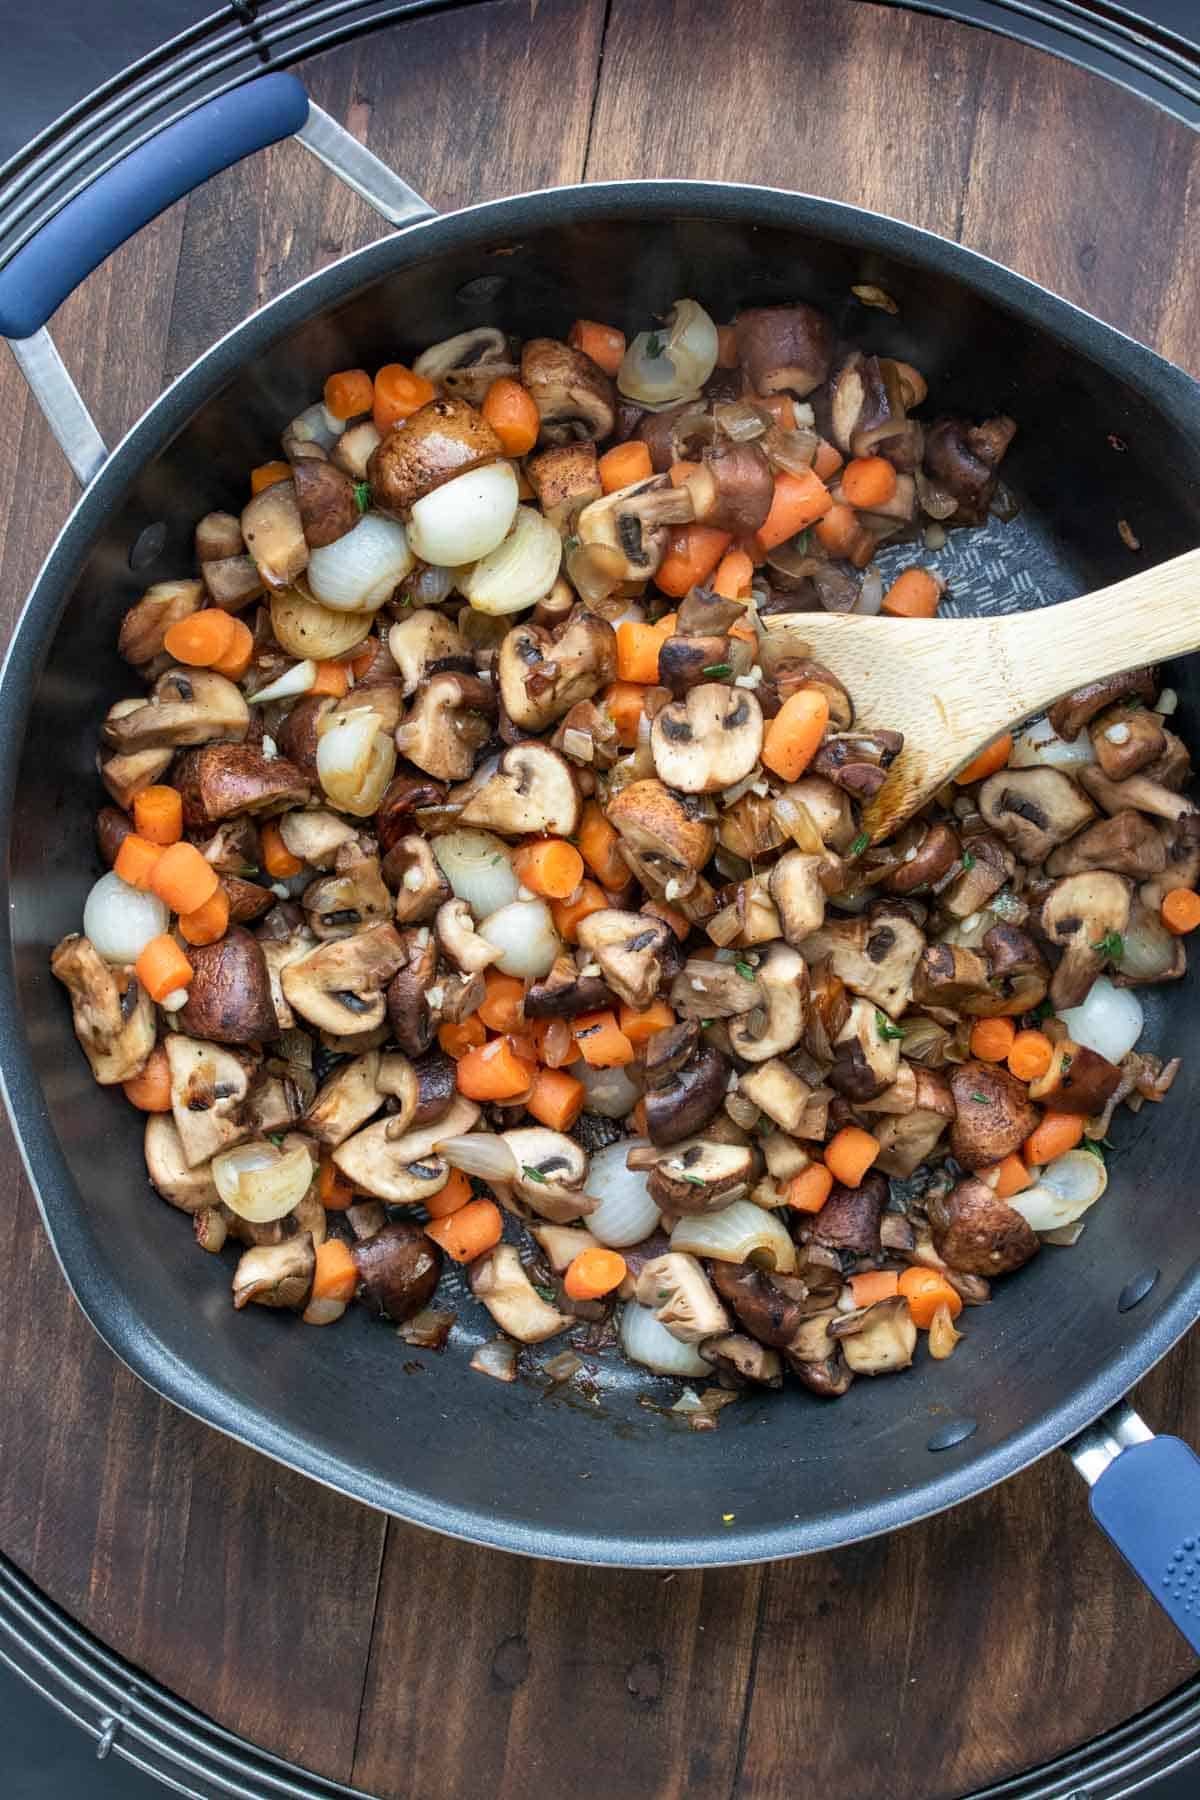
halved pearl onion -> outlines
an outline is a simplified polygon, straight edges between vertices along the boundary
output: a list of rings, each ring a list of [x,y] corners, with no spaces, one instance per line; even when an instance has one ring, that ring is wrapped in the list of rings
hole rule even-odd
[[[514,469],[508,461],[500,460],[456,477],[419,499],[412,508],[407,535],[413,551],[425,562],[457,568],[486,556],[502,542],[512,525],[518,505],[518,482]]]
[[[300,696],[310,692],[317,678],[317,663],[310,659],[295,664],[265,688],[246,698],[250,704],[262,703]]]
[[[211,1168],[214,1184],[222,1201],[239,1216],[253,1223],[270,1223],[284,1217],[298,1205],[312,1182],[313,1164],[308,1150],[300,1146],[286,1153],[265,1142],[240,1145],[213,1158]]]
[[[1140,999],[1130,990],[1116,987],[1109,978],[1102,976],[1097,978],[1084,1001],[1059,1015],[1073,1041],[1116,1063],[1133,1049],[1144,1027],[1144,1014]]]
[[[133,888],[111,870],[97,881],[88,894],[83,911],[83,932],[103,960],[121,966],[134,963],[150,940],[168,931],[171,914],[164,902],[152,893]]]
[[[598,1241],[607,1247],[621,1249],[644,1241],[658,1226],[661,1214],[649,1193],[645,1171],[628,1169],[626,1159],[629,1150],[646,1147],[647,1139],[622,1139],[592,1155],[585,1186],[599,1204],[586,1218],[587,1228]]]
[[[478,560],[466,575],[459,577],[458,588],[475,610],[490,615],[503,615],[530,607],[547,595],[557,578],[562,554],[562,539],[556,528],[540,513],[530,507],[518,506],[511,529],[497,547]]]
[[[331,544],[310,551],[306,580],[313,597],[323,606],[339,612],[366,612],[385,604],[416,562],[404,526],[380,513],[368,513],[351,530]]]
[[[465,901],[477,921],[487,917],[517,899],[519,887],[512,865],[510,847],[494,834],[475,829],[463,828],[437,836],[432,843],[433,855],[456,897]]]
[[[715,1213],[680,1217],[671,1233],[671,1249],[734,1263],[753,1262],[776,1273],[792,1274],[797,1266],[795,1245],[777,1214],[759,1207],[749,1200],[740,1200]],[[589,1215],[589,1229],[595,1227]]]
[[[520,1172],[512,1151],[500,1136],[485,1132],[474,1132],[441,1140],[433,1146],[434,1152],[452,1167],[487,1181],[513,1182]]]
[[[380,716],[365,705],[335,717],[318,739],[316,757],[318,776],[323,790],[335,806],[356,816],[365,817],[376,810],[395,769],[396,753],[393,737],[382,729]]]
[[[1043,1168],[1037,1184],[1010,1197],[1008,1202],[1037,1233],[1058,1230],[1074,1223],[1102,1196],[1108,1183],[1103,1157],[1081,1149],[1075,1149],[1057,1158]]]
[[[535,979],[548,973],[561,949],[561,942],[555,929],[549,907],[541,900],[524,901],[518,900],[488,915],[478,926],[478,935],[501,952],[496,965],[500,972],[516,977]]]
[[[623,1350],[630,1360],[662,1375],[689,1378],[712,1373],[712,1365],[705,1362],[694,1345],[682,1342],[660,1323],[652,1310],[630,1301],[623,1307],[620,1326],[620,1339]]]

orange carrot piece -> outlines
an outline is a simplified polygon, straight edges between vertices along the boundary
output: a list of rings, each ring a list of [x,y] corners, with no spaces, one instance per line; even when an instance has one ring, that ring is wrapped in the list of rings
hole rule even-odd
[[[241,619],[229,614],[234,630],[234,635],[229,648],[217,661],[210,665],[213,670],[231,680],[237,681],[245,674],[251,663],[254,651],[254,638],[249,626]]]
[[[717,366],[726,369],[732,369],[738,367],[738,353],[736,339],[736,328],[732,325],[718,326],[718,343]]]
[[[822,481],[827,482],[842,468],[844,459],[837,448],[822,438],[818,442],[812,465],[815,473]]]
[[[572,1299],[582,1301],[599,1299],[619,1287],[627,1272],[627,1265],[623,1256],[617,1251],[600,1246],[594,1246],[581,1251],[567,1267],[563,1280],[565,1292]]]
[[[309,1301],[330,1300],[346,1304],[353,1300],[359,1284],[359,1273],[352,1253],[348,1246],[338,1238],[328,1237],[316,1248],[313,1281]]]
[[[309,692],[309,696],[331,696],[335,698],[343,698],[349,690],[349,680],[346,666],[340,662],[327,660],[318,663],[313,685]]]
[[[1008,1198],[1030,1186],[1032,1178],[1027,1167],[1020,1157],[1014,1151],[998,1163],[980,1171],[981,1179],[996,1174],[994,1190],[998,1198]]]
[[[501,1239],[503,1222],[500,1210],[492,1200],[476,1198],[444,1218],[434,1219],[425,1227],[426,1233],[452,1260],[462,1264],[470,1263],[497,1245]]]
[[[200,907],[179,917],[179,931],[187,943],[194,946],[201,946],[214,943],[224,936],[228,928],[230,913],[230,903],[226,894],[219,886],[217,891]]]
[[[581,1059],[581,1053],[572,1035],[571,1024],[569,1020],[552,1018],[532,1021],[531,1034],[539,1063],[552,1070],[565,1067]]]
[[[1003,1016],[978,1019],[971,1029],[969,1039],[971,1054],[982,1061],[998,1063],[1005,1061],[1013,1048],[1016,1032],[1011,1019]]]
[[[377,373],[374,380],[373,421],[377,430],[384,434],[435,397],[435,388],[426,378],[419,376],[402,364],[392,363],[383,366]]]
[[[713,591],[721,597],[730,600],[744,599],[750,592],[754,568],[751,558],[743,549],[735,547],[727,552],[716,569],[713,579]]]
[[[113,865],[114,872],[127,884],[142,891],[150,890],[153,873],[164,851],[164,847],[150,842],[131,831],[122,841]]]
[[[228,653],[236,641],[235,621],[232,615],[215,606],[194,613],[170,625],[164,634],[163,649],[176,662],[195,667],[212,667]]]
[[[166,785],[154,784],[135,796],[133,804],[135,833],[149,843],[165,847],[182,838],[183,822],[182,796],[178,790]]]
[[[649,449],[644,442],[634,439],[613,446],[599,458],[597,466],[603,493],[608,494],[651,478],[654,471]]]
[[[847,1187],[856,1188],[872,1165],[880,1149],[880,1141],[868,1132],[856,1126],[843,1126],[825,1147],[824,1158],[826,1166],[838,1182]]]
[[[962,770],[953,779],[958,786],[966,786],[982,780],[1007,765],[1013,750],[1013,737],[1006,733],[984,749]]]
[[[658,1032],[671,1028],[677,1022],[673,1011],[663,1000],[654,1000],[647,1009],[638,1010],[621,1003],[617,1021],[622,1032],[635,1047],[641,1045]]]
[[[122,1084],[127,1099],[139,1110],[150,1113],[169,1113],[172,1107],[170,1070],[164,1046],[159,1043],[151,1052],[141,1070]]]
[[[824,1205],[834,1185],[834,1176],[830,1169],[819,1163],[812,1163],[790,1179],[786,1191],[786,1202],[791,1209],[806,1213],[818,1213]]]
[[[1161,904],[1161,918],[1167,929],[1177,935],[1185,935],[1200,926],[1200,894],[1186,887],[1179,887],[1171,890],[1165,895]]]
[[[522,456],[535,447],[541,427],[541,420],[537,405],[530,391],[514,378],[502,376],[490,384],[481,409],[484,417],[499,437],[506,456]]]
[[[862,458],[854,458],[845,466],[841,476],[841,491],[846,501],[854,507],[868,511],[887,504],[896,492],[897,481],[895,467],[885,458],[878,455]]]
[[[268,487],[292,479],[292,469],[288,462],[276,459],[259,466],[251,470],[250,483],[252,495],[256,495]]]
[[[1082,1139],[1086,1122],[1083,1116],[1070,1113],[1047,1111],[1038,1125],[1023,1146],[1022,1155],[1027,1166],[1043,1166],[1076,1147]]]
[[[682,487],[690,477],[700,471],[702,464],[687,460],[682,460],[670,465],[668,472],[670,482],[673,487]]]
[[[629,869],[619,851],[620,838],[595,800],[589,800],[584,805],[580,825],[576,835],[579,851],[583,861],[602,887],[609,889],[621,888],[629,878]]]
[[[782,471],[776,472],[772,504],[766,519],[756,534],[758,545],[765,552],[777,547],[828,513],[834,504],[829,491],[813,468],[800,475]]]
[[[452,1168],[448,1181],[442,1189],[427,1198],[424,1203],[430,1218],[438,1219],[448,1217],[472,1201],[473,1195],[469,1180],[463,1171]]]
[[[894,1297],[899,1291],[899,1274],[895,1271],[876,1270],[864,1272],[850,1277],[848,1283],[855,1308],[863,1308],[882,1300]]]
[[[515,1055],[506,1037],[498,1037],[480,1047],[467,1050],[458,1060],[456,1068],[457,1088],[466,1098],[482,1102],[513,1099],[525,1093],[530,1088],[536,1065]]]
[[[898,1290],[907,1300],[912,1321],[918,1328],[928,1330],[939,1307],[946,1306],[952,1319],[961,1312],[963,1303],[961,1296],[940,1271],[915,1264],[904,1270],[898,1281]]]
[[[151,872],[149,887],[175,912],[181,914],[193,913],[207,902],[219,890],[219,879],[215,870],[194,845],[186,842],[179,842],[165,848]]]
[[[588,1092],[582,1082],[562,1069],[540,1068],[534,1076],[531,1091],[525,1103],[526,1109],[532,1117],[547,1128],[560,1132],[568,1131],[582,1112]]]
[[[612,378],[616,377],[625,353],[626,345],[625,334],[617,328],[587,319],[577,319],[570,328],[567,340],[569,345],[585,354]]]
[[[816,755],[829,722],[829,705],[824,695],[818,688],[801,688],[787,698],[777,715],[768,722],[764,737],[761,759],[764,765],[786,782],[796,781]]]
[[[137,979],[153,1000],[159,1002],[178,989],[185,988],[192,982],[194,970],[173,937],[165,933],[153,938],[143,949],[134,966]]]
[[[660,591],[681,600],[692,588],[705,582],[712,575],[732,541],[732,534],[698,523],[671,528],[667,551],[653,579]]]
[[[375,636],[370,636],[365,641],[364,646],[346,659],[350,670],[356,680],[360,680],[371,666],[379,652],[380,640]]]
[[[354,1202],[354,1188],[330,1157],[324,1156],[320,1162],[318,1178],[318,1196],[322,1205],[326,1210],[339,1211],[348,1209]]]
[[[655,625],[631,621],[623,621],[616,627],[617,653],[617,674],[620,681],[652,686],[658,682],[658,669],[659,653],[665,637]]]
[[[624,748],[636,747],[640,719],[645,709],[646,686],[617,680],[600,696],[601,704],[616,728],[620,745]]]
[[[513,854],[512,865],[519,881],[533,892],[546,898],[563,900],[572,895],[584,877],[584,861],[578,849],[564,839],[551,838],[524,843]]]
[[[303,862],[287,849],[277,822],[270,820],[260,826],[260,854],[263,868],[274,880],[285,880],[300,873],[304,866]]]
[[[592,913],[607,908],[609,903],[602,889],[595,883],[585,879],[580,885],[579,892],[569,900],[551,903],[552,918],[558,934],[568,943],[576,944],[579,923]]]
[[[479,1007],[475,1016],[492,1031],[502,1033],[518,1033],[524,1025],[524,983],[519,979],[491,968],[485,971],[485,998]]]
[[[884,596],[881,610],[890,616],[912,618],[931,618],[936,614],[945,587],[940,579],[925,569],[911,566],[900,574]]]
[[[577,1016],[572,1023],[573,1034],[585,1060],[590,1067],[604,1068],[624,1066],[634,1060],[634,1046],[618,1025],[616,1016],[611,1010]]]
[[[1007,1054],[1007,1063],[1012,1074],[1022,1081],[1033,1081],[1047,1074],[1053,1061],[1053,1046],[1049,1038],[1041,1031],[1028,1029],[1016,1033]]]
[[[859,547],[864,534],[853,508],[844,502],[837,502],[830,509],[814,526],[814,535],[818,543],[834,558],[850,559]]]
[[[343,421],[371,412],[374,402],[374,384],[370,375],[362,368],[338,371],[327,378],[324,385],[323,398],[326,409],[335,418]]]
[[[444,1023],[438,1027],[437,1036],[439,1045],[446,1054],[457,1060],[469,1050],[486,1042],[486,1034],[483,1024],[475,1013],[456,1023]]]

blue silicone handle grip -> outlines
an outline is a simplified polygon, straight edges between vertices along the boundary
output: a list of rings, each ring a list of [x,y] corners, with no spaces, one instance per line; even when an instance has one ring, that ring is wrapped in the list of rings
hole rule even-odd
[[[1089,1490],[1093,1516],[1196,1652],[1200,1653],[1200,1459],[1184,1442],[1166,1434],[1122,1450]]]
[[[76,286],[121,244],[163,210],[216,172],[298,131],[308,118],[309,102],[303,85],[292,75],[271,72],[208,101],[134,149],[60,209],[0,271],[0,334],[17,339],[28,337],[41,328]]]

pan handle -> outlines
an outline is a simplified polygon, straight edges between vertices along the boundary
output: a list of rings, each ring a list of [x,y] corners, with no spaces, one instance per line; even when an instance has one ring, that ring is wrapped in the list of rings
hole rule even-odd
[[[1092,1516],[1192,1647],[1200,1654],[1200,1459],[1185,1443],[1170,1435],[1155,1435],[1127,1402],[1122,1401],[1066,1446],[1074,1465],[1089,1485]]]
[[[433,209],[397,175],[312,102],[296,77],[279,72],[259,77],[207,101],[127,152],[63,205],[0,270],[0,327],[34,396],[80,482],[86,487],[106,461],[108,451],[46,328],[50,317],[80,282],[141,227],[204,180],[250,154],[292,135],[395,227],[433,215]]]

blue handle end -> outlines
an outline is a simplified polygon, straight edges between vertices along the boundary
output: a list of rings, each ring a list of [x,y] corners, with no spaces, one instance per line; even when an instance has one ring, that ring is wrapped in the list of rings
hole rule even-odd
[[[1090,1489],[1092,1515],[1190,1644],[1200,1655],[1200,1458],[1182,1441],[1166,1435],[1123,1449]]]
[[[297,132],[308,118],[309,101],[302,83],[293,76],[281,72],[263,75],[201,105],[136,148],[56,212],[0,271],[0,333],[12,339],[28,338],[40,329],[79,283],[137,230],[209,177],[254,152]]]

